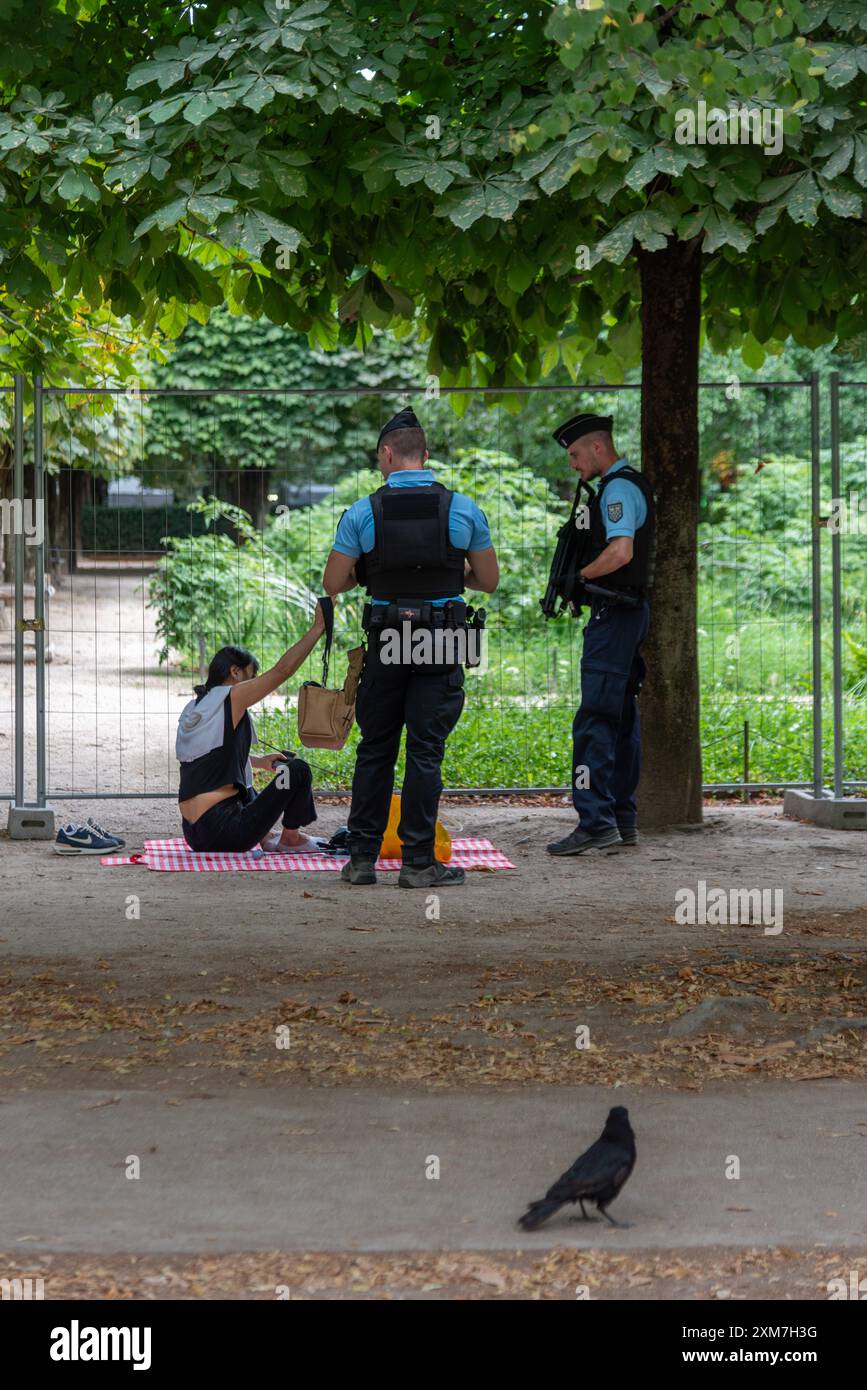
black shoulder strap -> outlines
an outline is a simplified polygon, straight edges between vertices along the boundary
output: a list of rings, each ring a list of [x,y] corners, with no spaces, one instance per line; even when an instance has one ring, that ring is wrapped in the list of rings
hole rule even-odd
[[[325,625],[325,644],[323,656],[323,666],[322,683],[323,687],[327,687],[330,656],[333,639],[334,625],[334,615],[333,600],[327,596],[322,596],[318,601],[323,614]]]
[[[574,497],[569,520],[570,527],[574,525],[578,510],[585,505],[589,506],[597,494],[589,485],[579,478]],[[586,491],[587,495],[587,504],[581,502],[582,491]]]
[[[647,478],[639,470],[633,469],[630,464],[614,473],[610,473],[599,480],[596,495],[601,499],[605,487],[608,482],[623,478],[638,488],[646,503],[646,517],[643,527],[650,523],[650,532],[653,544],[656,544],[656,521],[657,511],[655,491]]]
[[[451,548],[450,539],[450,511],[454,493],[439,482],[435,482],[430,485],[431,490],[435,490],[441,495],[443,502],[440,507],[440,559],[442,564],[447,564],[449,552]]]
[[[382,523],[382,494],[386,491],[385,486],[383,486],[373,492],[369,497],[372,517],[374,524],[374,549],[376,546]]]
[[[621,478],[630,481],[642,491],[646,488],[652,492],[649,482],[640,471],[627,464],[615,472],[611,471],[599,479],[598,487],[599,491],[610,482]]]

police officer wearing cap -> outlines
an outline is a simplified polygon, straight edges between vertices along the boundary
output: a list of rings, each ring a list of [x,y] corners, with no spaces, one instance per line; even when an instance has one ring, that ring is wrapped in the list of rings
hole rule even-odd
[[[546,846],[551,855],[576,855],[592,849],[638,844],[636,792],[640,774],[640,726],[637,698],[646,670],[641,651],[649,626],[648,594],[653,580],[656,534],[654,495],[648,481],[617,453],[612,441],[612,417],[583,413],[562,424],[552,437],[567,451],[571,468],[586,482],[598,479],[589,510],[588,559],[579,571],[583,582],[591,584],[589,618],[585,627],[581,672],[581,704],[573,723],[572,797],[580,822],[569,835]]]
[[[435,861],[434,842],[446,738],[458,721],[464,702],[464,673],[460,664],[394,663],[392,634],[461,628],[474,619],[461,596],[465,587],[492,594],[500,577],[486,516],[470,498],[444,488],[424,465],[429,457],[424,433],[412,409],[404,409],[383,426],[377,442],[377,460],[386,483],[375,492],[353,504],[341,517],[322,583],[331,596],[363,584],[369,596],[362,619],[368,634],[368,648],[357,697],[356,716],[360,731],[349,818],[350,861],[342,870],[343,881],[356,885],[376,883],[375,864],[387,823],[402,732],[406,728],[406,758],[398,832],[402,845],[402,865],[398,881],[403,888],[426,888],[462,884],[465,871]]]

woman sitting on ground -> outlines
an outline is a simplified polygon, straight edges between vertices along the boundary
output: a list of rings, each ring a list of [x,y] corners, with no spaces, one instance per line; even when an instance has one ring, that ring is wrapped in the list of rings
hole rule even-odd
[[[255,733],[249,710],[290,678],[305,660],[324,632],[324,617],[317,603],[312,627],[268,672],[258,675],[258,663],[248,650],[234,646],[223,647],[211,660],[205,684],[194,687],[196,696],[180,714],[175,752],[180,764],[179,804],[184,838],[191,850],[245,852],[262,843],[265,849],[288,852],[317,848],[317,842],[299,831],[317,819],[312,793],[312,775],[307,763],[296,757],[286,761],[277,756],[249,757]],[[252,767],[274,770],[277,774],[259,795],[252,788]],[[282,832],[269,836],[272,829],[282,818]]]

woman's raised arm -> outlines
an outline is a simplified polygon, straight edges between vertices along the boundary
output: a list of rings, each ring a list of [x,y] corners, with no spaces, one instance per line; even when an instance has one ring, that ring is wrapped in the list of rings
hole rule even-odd
[[[232,704],[233,724],[237,725],[245,711],[274,691],[295,673],[306,659],[325,631],[325,622],[319,603],[317,603],[312,625],[299,641],[287,650],[276,664],[267,671],[248,680],[240,682],[231,688],[230,697]]]

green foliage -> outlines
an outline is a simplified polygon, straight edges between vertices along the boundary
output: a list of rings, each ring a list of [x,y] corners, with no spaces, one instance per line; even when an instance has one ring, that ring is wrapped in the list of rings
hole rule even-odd
[[[562,506],[547,482],[509,456],[494,450],[457,448],[450,463],[442,464],[434,457],[429,464],[448,488],[471,495],[483,509],[495,534],[502,576],[494,607],[493,622],[516,622],[527,607],[535,613],[539,596],[526,586],[527,575],[542,572],[551,548],[553,531],[549,508]],[[312,588],[318,584],[341,512],[359,497],[365,496],[381,485],[381,475],[368,468],[345,478],[338,484],[331,499],[312,508],[284,513],[268,524],[269,544],[284,557],[287,567]],[[340,604],[359,602],[350,594]]]
[[[153,508],[126,507],[86,504],[81,507],[81,543],[84,551],[145,553],[163,551],[165,538],[172,537],[183,540],[204,535],[208,530],[209,523],[201,511],[192,511],[182,504]],[[221,517],[214,525],[215,531],[228,531],[228,525]]]
[[[851,682],[848,693],[851,699],[860,701],[867,702],[867,645],[857,641],[850,632],[844,631],[843,637],[851,659]]]
[[[139,0],[134,25],[114,2],[8,0],[0,21],[0,228],[6,250],[0,273],[8,313],[51,334],[53,305],[82,304],[175,337],[191,318],[203,323],[218,303],[306,334],[318,347],[365,346],[375,327],[407,331],[415,315],[428,348],[427,367],[447,384],[510,387],[563,365],[574,378],[616,380],[639,360],[634,246],[661,250],[669,237],[703,239],[706,332],[716,350],[739,347],[753,370],[790,335],[810,347],[865,331],[860,269],[862,192],[867,185],[867,11],[810,0],[690,3],[645,11],[625,0],[591,6],[444,3],[423,15],[404,0],[369,7],[319,0],[295,4],[166,6],[162,0]],[[755,143],[679,143],[684,114],[699,102],[725,110],[732,101],[783,114],[784,144],[777,152]],[[32,341],[19,360],[41,359]]]
[[[432,453],[447,459],[470,438],[482,449],[503,452],[527,463],[565,497],[570,489],[561,451],[552,445],[551,434],[563,418],[579,407],[614,415],[617,446],[634,461],[640,457],[640,391],[573,391],[564,367],[554,368],[548,384],[559,389],[524,395],[522,409],[514,413],[488,395],[427,397],[424,354],[414,335],[398,343],[388,334],[376,333],[364,353],[340,347],[329,353],[309,346],[305,336],[260,320],[215,311],[206,325],[190,322],[162,364],[153,371],[132,431],[144,459],[136,469],[145,480],[174,488],[176,496],[193,497],[239,467],[270,469],[274,481],[332,483],[371,457],[382,420],[405,403],[412,403],[426,428]],[[700,378],[726,387],[699,393],[703,517],[725,488],[725,468],[742,474],[766,455],[808,445],[809,433],[809,390],[755,388],[735,353],[713,354],[706,345],[701,351]],[[763,382],[798,380],[814,368],[846,370],[848,364],[826,347],[812,353],[789,344],[762,372]],[[855,413],[843,411],[841,437],[844,444],[859,436]]]
[[[707,582],[714,608],[735,615],[741,612],[763,614],[808,614],[811,606],[811,473],[807,460],[786,455],[766,454],[737,468],[727,491],[716,491],[707,508],[707,522],[699,527],[700,574]],[[857,538],[844,537],[842,598],[844,621],[853,621],[864,611],[863,561],[856,549]],[[841,484],[844,497],[862,495],[863,463],[859,448],[843,449],[841,456]],[[823,513],[830,514],[831,497],[823,498]]]
[[[158,658],[164,663],[172,651],[184,653],[191,669],[197,669],[202,647],[211,655],[223,645],[234,643],[252,648],[262,664],[267,666],[309,626],[316,597],[290,574],[243,510],[216,499],[200,499],[189,506],[190,513],[199,514],[208,528],[205,534],[167,538],[165,556],[149,581],[149,606],[157,609],[156,632],[162,644]],[[229,522],[239,539],[235,541],[215,528],[219,519]]]
[[[213,472],[253,467],[275,470],[284,480],[332,482],[336,470],[352,460],[371,457],[379,427],[405,396],[398,388],[414,383],[423,390],[423,360],[414,338],[399,344],[387,334],[376,333],[363,353],[343,346],[328,352],[309,346],[306,335],[264,320],[233,316],[220,309],[203,325],[190,321],[165,364],[153,373],[151,385],[158,390],[221,392],[226,394],[148,396],[145,446],[146,476],[169,481],[189,497],[212,480]],[[309,394],[283,394],[290,390]]]

